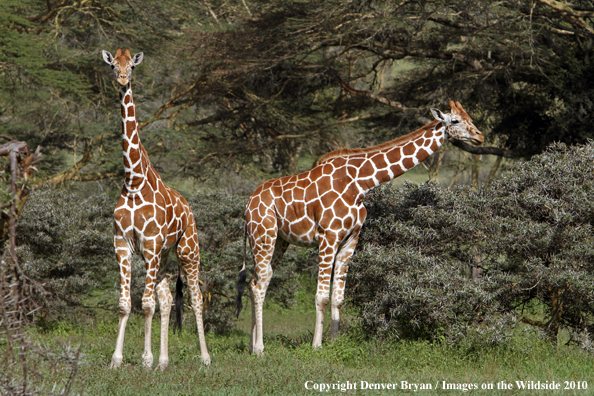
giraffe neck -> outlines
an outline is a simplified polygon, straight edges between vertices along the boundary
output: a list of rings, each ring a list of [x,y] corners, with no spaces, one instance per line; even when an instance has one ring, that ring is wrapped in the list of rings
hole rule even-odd
[[[443,143],[445,139],[445,126],[441,123],[433,122],[424,127],[401,138],[394,140],[394,145],[385,145],[380,149],[376,151],[372,151],[366,154],[367,160],[362,163],[358,173],[357,181],[360,187],[363,191],[367,191],[381,184],[392,180],[408,171],[425,160],[436,151]]]
[[[139,192],[144,185],[147,177],[147,173],[150,163],[146,152],[140,141],[136,111],[132,93],[131,84],[129,83],[125,86],[119,86],[119,93],[121,105],[122,125],[122,138],[123,160],[125,175],[124,187],[131,193]]]

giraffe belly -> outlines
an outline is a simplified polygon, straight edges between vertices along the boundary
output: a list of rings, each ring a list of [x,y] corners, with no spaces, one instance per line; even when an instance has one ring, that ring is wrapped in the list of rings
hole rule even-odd
[[[313,223],[308,219],[303,219],[300,221],[291,223],[285,220],[280,222],[278,230],[278,236],[290,243],[302,247],[317,247],[319,240]]]

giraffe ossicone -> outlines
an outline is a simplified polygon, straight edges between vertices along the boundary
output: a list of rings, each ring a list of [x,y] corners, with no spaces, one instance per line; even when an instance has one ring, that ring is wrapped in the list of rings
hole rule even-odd
[[[192,307],[196,317],[202,360],[206,365],[210,365],[210,358],[206,347],[202,314],[202,297],[199,285],[199,269],[200,265],[199,246],[194,216],[187,202],[178,192],[164,184],[159,174],[151,164],[149,157],[140,140],[136,111],[131,86],[132,70],[143,61],[143,52],[131,56],[129,49],[123,51],[118,47],[115,57],[107,51],[102,52],[104,61],[112,67],[119,88],[122,122],[122,145],[125,176],[121,194],[114,212],[114,247],[120,271],[119,325],[115,350],[111,362],[111,368],[117,368],[122,364],[125,328],[131,309],[130,283],[131,279],[131,256],[136,252],[142,256],[146,265],[146,280],[142,303],[145,320],[145,346],[142,360],[145,367],[152,367],[153,359],[151,348],[151,324],[155,309],[155,290],[158,297],[161,314],[161,338],[158,368],[164,370],[169,364],[168,345],[169,317],[173,300],[166,274],[168,253],[174,249],[179,262],[180,277],[184,279],[190,291]],[[181,306],[181,287],[177,287],[176,304]],[[181,310],[176,310],[176,321],[181,327]]]
[[[409,134],[375,146],[359,149],[342,149],[333,151],[323,156],[311,170],[296,175],[277,178],[266,181],[259,186],[249,198],[244,215],[244,234],[249,240],[254,259],[253,278],[249,284],[252,307],[252,327],[249,348],[251,353],[262,354],[264,350],[262,324],[264,298],[275,267],[290,244],[309,247],[318,247],[319,253],[318,284],[315,298],[316,314],[313,347],[321,347],[324,313],[327,304],[331,302],[331,335],[333,339],[338,333],[348,265],[356,246],[361,228],[367,213],[362,201],[368,191],[405,173],[432,155],[443,143],[447,137],[467,141],[477,145],[485,140],[459,102],[450,101],[451,112],[446,114],[437,109],[431,109],[434,121]],[[245,254],[238,282],[237,315],[242,307],[241,301],[246,274]],[[332,295],[330,300],[330,282],[332,278]]]

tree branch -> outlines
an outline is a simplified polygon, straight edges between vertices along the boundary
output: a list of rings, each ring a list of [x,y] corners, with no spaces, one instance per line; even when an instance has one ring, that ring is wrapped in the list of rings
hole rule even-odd
[[[468,152],[472,154],[489,155],[494,155],[507,158],[515,158],[510,150],[500,148],[496,147],[490,147],[474,146],[460,140],[454,139],[450,139],[451,143],[462,150]]]

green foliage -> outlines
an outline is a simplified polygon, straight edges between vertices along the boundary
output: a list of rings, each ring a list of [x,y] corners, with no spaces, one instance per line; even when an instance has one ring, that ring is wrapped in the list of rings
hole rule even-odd
[[[48,297],[47,312],[51,314],[53,320],[78,308],[83,304],[112,309],[115,315],[119,290],[119,274],[113,248],[113,212],[115,200],[100,192],[93,192],[89,198],[81,200],[74,195],[58,189],[43,186],[32,193],[18,223],[18,253],[24,269],[29,276],[45,283],[52,296]],[[234,327],[235,320],[233,315],[237,276],[243,259],[243,214],[246,198],[221,192],[199,194],[189,202],[196,216],[201,252],[201,269],[200,278],[207,308],[204,317],[206,328],[222,332]],[[269,288],[268,298],[286,307],[294,304],[296,291],[300,289],[299,270],[315,265],[315,257],[300,249],[289,249],[283,261],[276,269],[274,279]],[[131,291],[134,309],[141,313],[141,301],[145,283],[145,267],[141,258],[135,256],[132,265],[132,286]],[[175,264],[175,254],[169,254],[169,269],[172,291],[178,270]],[[248,266],[252,266],[250,250],[247,245]],[[187,312],[188,320],[194,314]]]
[[[95,288],[107,285],[111,287],[119,279],[115,263],[113,248],[113,202],[104,194],[95,194],[85,200],[80,200],[73,195],[60,190],[43,187],[32,193],[17,224],[17,241],[19,258],[26,273],[32,278],[45,283],[46,287],[52,294],[48,302],[53,314],[59,317],[70,306],[80,304],[86,295]]]
[[[353,304],[358,307],[361,326],[372,335],[413,339],[444,339],[451,343],[459,341],[497,343],[509,337],[515,324],[520,320],[537,326],[554,338],[561,327],[567,329],[584,342],[584,347],[591,348],[588,337],[594,329],[592,320],[594,296],[594,239],[592,235],[594,208],[590,198],[594,192],[594,176],[590,167],[594,157],[594,144],[570,148],[559,143],[529,162],[517,164],[500,180],[476,190],[464,187],[455,191],[443,189],[436,184],[408,185],[401,189],[395,189],[388,185],[377,188],[367,197],[368,217],[359,242],[360,249],[353,260],[346,290]],[[483,274],[477,281],[469,278],[468,267],[482,267]],[[542,309],[541,317],[535,316],[534,307]]]

